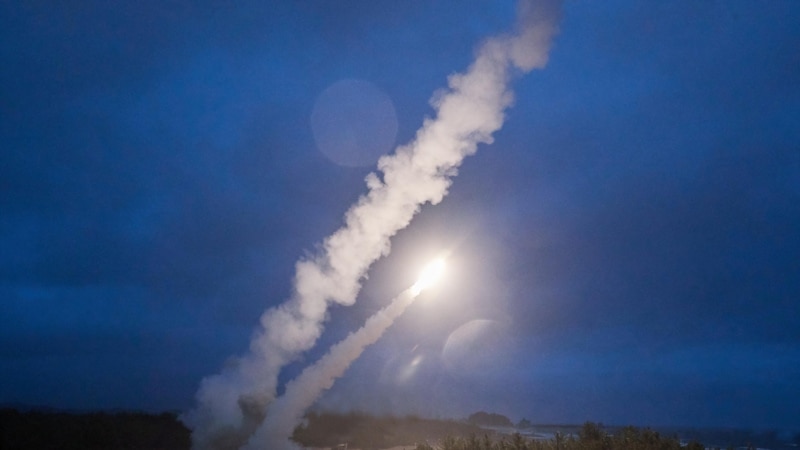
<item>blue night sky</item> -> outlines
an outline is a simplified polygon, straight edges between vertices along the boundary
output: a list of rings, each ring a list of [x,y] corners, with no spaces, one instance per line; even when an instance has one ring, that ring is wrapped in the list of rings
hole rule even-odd
[[[768,427],[797,428],[800,405],[800,1],[621,1],[605,2],[566,2],[548,67],[514,79],[515,102],[494,141],[466,159],[445,201],[427,207],[392,241],[392,253],[373,266],[354,307],[334,306],[319,345],[283,372],[285,382],[412,283],[426,257],[444,249],[451,253],[446,280],[422,296],[319,402],[318,408],[459,418],[481,409],[539,422]],[[216,2],[88,2],[2,2],[0,15],[0,403],[79,409],[187,410],[200,381],[246,350],[261,311],[290,297],[295,263],[341,225],[344,212],[365,191],[364,180],[381,154],[409,141],[432,110],[429,101],[451,74],[466,70],[483,38],[511,29],[515,11],[514,2],[242,1],[222,7]]]

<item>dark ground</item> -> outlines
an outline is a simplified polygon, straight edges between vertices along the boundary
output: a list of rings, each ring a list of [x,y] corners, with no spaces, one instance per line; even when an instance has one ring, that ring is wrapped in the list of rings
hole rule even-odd
[[[76,413],[57,411],[23,411],[7,408],[0,410],[0,450],[67,450],[71,449],[92,450],[136,449],[147,450],[181,450],[190,448],[190,433],[174,413],[153,414],[134,412],[110,412]],[[377,417],[361,413],[338,414],[328,413],[310,413],[304,425],[295,430],[295,439],[303,445],[311,447],[332,447],[346,442],[350,448],[377,449],[395,446],[445,442],[448,437],[467,438],[474,436],[496,442],[500,439],[511,437],[463,421],[427,419],[414,416],[401,417]],[[756,431],[696,428],[692,429],[659,429],[652,431],[667,441],[680,439],[684,445],[692,440],[695,445],[689,447],[728,448],[787,450],[800,450],[800,432]],[[616,438],[631,430],[639,431],[633,428],[613,427],[587,423],[583,425],[535,425],[519,430],[525,440],[536,438],[543,450],[556,441],[552,438],[556,433],[566,439],[571,435],[581,441],[587,425],[597,427],[605,438],[592,450],[616,450]],[[450,439],[458,448],[462,448],[459,441]],[[554,447],[564,449],[564,442]],[[514,431],[504,428],[503,432]]]
[[[131,449],[165,450],[190,449],[190,433],[177,418],[176,414],[169,413],[155,414],[125,412],[113,413],[102,412],[90,413],[77,413],[34,411],[23,412],[12,409],[1,409],[0,414],[0,450],[36,450],[40,449],[65,450],[94,450]]]

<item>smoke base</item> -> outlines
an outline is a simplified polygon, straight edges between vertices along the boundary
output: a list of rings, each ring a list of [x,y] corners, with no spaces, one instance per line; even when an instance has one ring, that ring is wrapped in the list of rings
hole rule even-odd
[[[376,342],[383,334],[418,296],[409,288],[395,298],[390,304],[369,318],[361,329],[348,335],[345,339],[331,347],[328,353],[313,365],[308,367],[295,379],[287,383],[285,393],[269,405],[267,416],[263,424],[253,435],[245,449],[254,450],[265,448],[277,450],[289,450],[298,448],[289,441],[294,430],[300,423],[306,410],[312,405],[323,392],[333,386],[335,380],[341,376],[362,353],[366,347]]]

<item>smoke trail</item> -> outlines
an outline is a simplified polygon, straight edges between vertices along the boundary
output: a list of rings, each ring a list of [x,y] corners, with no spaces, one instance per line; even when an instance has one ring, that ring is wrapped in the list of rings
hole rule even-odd
[[[245,448],[249,450],[256,450],[266,448],[273,450],[288,450],[298,448],[289,439],[295,429],[300,423],[305,412],[316,400],[322,392],[330,388],[334,383],[362,353],[366,347],[376,342],[383,334],[417,297],[412,289],[408,289],[395,298],[390,304],[369,318],[361,329],[348,335],[345,339],[335,345],[315,364],[306,368],[299,376],[287,384],[285,393],[269,405],[268,414],[263,424],[254,434]]]
[[[479,143],[492,143],[492,134],[502,126],[505,110],[512,102],[513,96],[507,86],[513,67],[523,72],[545,65],[552,37],[555,33],[559,7],[555,0],[536,2],[524,1],[519,4],[519,19],[515,33],[489,39],[479,49],[476,59],[467,72],[450,76],[448,82],[450,90],[435,97],[432,103],[437,112],[435,119],[426,119],[413,142],[396,150],[395,154],[382,157],[378,163],[378,174],[372,173],[365,177],[368,191],[345,215],[345,225],[323,241],[319,255],[297,262],[293,294],[287,302],[264,313],[247,353],[218,374],[204,379],[196,396],[197,406],[181,418],[192,430],[193,447],[197,449],[232,449],[243,445],[265,417],[266,407],[275,399],[278,376],[281,368],[312,347],[321,334],[329,303],[352,305],[360,288],[360,281],[372,263],[390,251],[390,237],[406,226],[424,203],[437,204],[443,199],[463,159],[475,152]]]

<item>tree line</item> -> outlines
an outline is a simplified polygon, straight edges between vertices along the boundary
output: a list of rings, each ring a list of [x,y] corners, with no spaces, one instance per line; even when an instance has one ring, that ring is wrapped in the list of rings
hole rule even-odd
[[[447,437],[435,444],[425,443],[418,443],[415,450],[704,450],[704,445],[694,440],[683,448],[677,436],[665,436],[656,431],[649,429],[641,429],[631,426],[622,428],[612,435],[603,430],[602,425],[587,421],[580,429],[576,436],[571,434],[567,435],[557,431],[552,439],[534,439],[515,433],[510,436],[504,436],[494,439],[485,434],[479,437],[474,434],[467,437]]]
[[[175,413],[152,414],[135,412],[97,412],[80,414],[63,412],[19,411],[12,409],[0,409],[0,450],[33,450],[37,449],[80,450],[137,449],[159,450],[188,449],[190,445],[190,432],[178,419]]]

